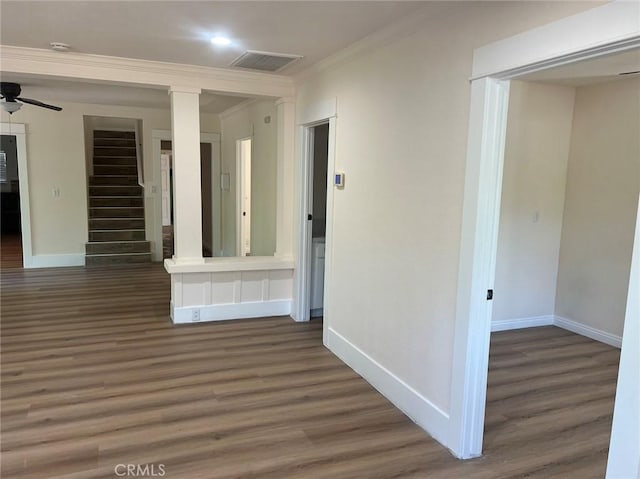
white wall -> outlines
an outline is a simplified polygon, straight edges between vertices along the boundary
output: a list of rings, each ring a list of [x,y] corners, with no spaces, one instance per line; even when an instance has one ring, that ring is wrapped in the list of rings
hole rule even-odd
[[[222,145],[222,172],[230,175],[230,190],[222,192],[222,217],[223,251],[224,256],[236,256],[236,140],[252,136],[252,168],[251,233],[251,253],[255,256],[270,256],[274,254],[276,246],[276,156],[277,111],[274,100],[259,100],[251,103],[242,108],[234,108],[231,113],[221,115]],[[270,117],[270,123],[265,123],[265,117]]]
[[[357,369],[370,381],[376,382],[375,374],[389,378],[391,382],[377,381],[381,391],[400,405],[396,392],[402,390],[413,398],[400,407],[411,413],[429,409],[437,419],[420,422],[441,440],[445,439],[450,399],[455,309],[470,90],[469,81],[473,49],[487,43],[595,6],[589,3],[559,2],[544,3],[494,2],[461,6],[445,16],[423,20],[417,31],[406,29],[395,40],[344,60],[306,79],[298,87],[297,106],[299,115],[321,101],[337,98],[336,168],[346,173],[348,186],[335,192],[333,219],[333,260],[325,316],[329,329],[344,339],[343,346],[367,366]]]
[[[161,225],[156,219],[160,220],[160,179],[153,178],[151,129],[170,129],[169,110],[72,103],[54,102],[64,110],[57,112],[27,105],[10,117],[12,122],[26,124],[26,134],[29,168],[28,172],[29,178],[33,252],[34,256],[67,255],[84,255],[88,235],[87,204],[87,185],[83,119],[84,115],[143,119],[143,142],[145,170],[147,182],[145,193],[146,238],[152,241],[152,250],[161,253]],[[218,115],[202,114],[201,118],[202,131],[219,132]],[[9,122],[9,115],[2,111],[1,122]],[[53,188],[60,189],[60,196],[55,199],[52,195]],[[152,192],[152,186],[157,186],[156,193]],[[55,263],[55,256],[47,264]]]
[[[577,88],[568,172],[555,312],[559,316],[617,336],[622,336],[634,234],[638,193],[640,189],[640,79],[630,79]]]
[[[505,153],[501,213],[497,255],[493,321],[510,321],[527,318],[551,317],[554,313],[561,231],[575,92],[575,88],[571,87],[515,81],[511,82]]]
[[[640,372],[638,368],[640,361],[640,247],[640,211],[638,211],[635,234],[635,248],[633,255],[629,284],[629,291],[626,309],[626,316],[617,387],[611,439],[606,478],[615,479],[640,478]]]

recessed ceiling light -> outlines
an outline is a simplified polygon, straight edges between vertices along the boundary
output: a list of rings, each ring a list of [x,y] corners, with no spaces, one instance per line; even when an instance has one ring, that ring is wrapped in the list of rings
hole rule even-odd
[[[227,37],[221,36],[215,36],[211,38],[211,43],[218,46],[227,46],[231,44],[231,40]]]

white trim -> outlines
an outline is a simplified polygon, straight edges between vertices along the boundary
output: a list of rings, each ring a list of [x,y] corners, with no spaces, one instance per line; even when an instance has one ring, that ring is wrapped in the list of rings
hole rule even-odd
[[[313,134],[311,129],[320,124],[329,123],[328,142],[327,175],[327,183],[325,265],[323,309],[323,336],[326,344],[330,322],[330,310],[327,306],[330,302],[330,286],[332,274],[333,222],[334,194],[335,190],[331,180],[336,167],[335,147],[336,141],[336,131],[337,99],[334,97],[311,105],[302,112],[300,116],[303,120],[298,124],[299,149],[298,154],[298,182],[297,201],[298,215],[297,228],[298,238],[294,284],[294,306],[292,316],[295,321],[310,321],[310,316],[311,232],[312,224],[307,218],[311,208],[311,198],[310,169],[312,165],[311,160],[313,153]]]
[[[272,256],[250,256],[246,257],[227,257],[205,258],[203,263],[189,263],[183,262],[178,259],[164,259],[165,268],[169,274],[180,273],[228,272],[251,271],[278,270],[293,269],[295,264],[292,259]]]
[[[611,434],[607,467],[606,472],[606,479],[640,478],[640,385],[638,379],[638,364],[640,364],[640,349],[638,345],[640,341],[640,200],[637,213],[632,258],[629,279],[629,289],[626,306],[624,329],[624,338],[621,350]]]
[[[553,66],[557,66],[601,55],[637,47],[640,43],[640,2],[615,1],[583,12],[490,44],[475,50],[472,73],[474,79],[489,75],[512,76],[518,73],[522,74],[525,67],[527,72],[536,71]],[[560,37],[561,30],[565,32],[564,36]]]
[[[621,348],[622,341],[622,337],[593,327],[577,321],[555,315],[543,315],[545,316],[519,318],[506,320],[492,321],[491,328],[491,332],[496,332],[536,327],[551,326],[555,326],[575,333],[609,345],[614,347]]]
[[[554,321],[554,325],[561,328],[609,345],[617,348],[621,348],[622,342],[622,337],[604,331],[587,325],[570,319],[559,316],[555,316]]]
[[[298,229],[299,233],[297,250],[294,287],[294,311],[293,318],[297,321],[310,321],[310,316],[311,240],[312,235],[310,222],[308,216],[310,210],[311,188],[310,179],[312,166],[313,150],[313,140],[314,134],[312,126],[301,128],[300,134],[303,139],[300,143],[302,150],[300,154],[301,160],[299,170],[301,176],[299,194],[299,222]]]
[[[218,321],[249,318],[266,318],[276,316],[288,316],[291,312],[291,300],[272,300],[270,301],[264,301],[241,303],[236,303],[183,307],[175,308],[171,303],[171,317],[174,324],[181,324]],[[200,312],[200,321],[193,321],[193,312],[197,310]]]
[[[496,332],[527,328],[547,326],[554,325],[554,315],[543,315],[545,316],[527,317],[512,319],[492,321],[491,326],[491,331]]]
[[[486,301],[487,290],[493,288],[498,236],[498,227],[502,181],[502,164],[506,131],[509,84],[489,78],[473,81],[471,89],[472,97],[466,170],[458,286],[451,393],[451,435],[448,446],[460,459],[480,456],[482,446],[492,311],[492,301]],[[488,125],[497,133],[493,135],[482,135],[482,125]]]
[[[411,419],[438,441],[442,443],[446,442],[449,426],[449,416],[438,407],[400,378],[390,371],[333,329],[329,328],[327,346],[332,352],[388,399]]]
[[[443,4],[436,8],[432,2],[428,7],[414,11],[409,15],[403,17],[396,21],[377,30],[373,33],[355,42],[333,54],[315,63],[294,76],[296,81],[300,83],[310,77],[355,57],[384,46],[410,35],[419,29],[424,27],[425,23],[439,16],[443,13],[448,14],[452,6]]]
[[[45,268],[60,267],[83,266],[85,265],[85,254],[48,254],[46,255],[33,255],[30,264],[27,268]]]
[[[247,140],[251,140],[251,151],[249,161],[252,161],[254,144],[253,139],[253,130],[252,135],[244,137],[238,138],[235,140],[236,146],[235,163],[236,169],[235,173],[236,183],[235,187],[236,195],[235,207],[236,229],[236,245],[235,256],[240,257],[247,256],[245,255],[241,255],[243,238],[244,234],[243,219],[241,212],[244,201],[242,197],[244,190],[243,182],[244,170],[242,166],[242,143]],[[251,209],[249,215],[250,213],[249,221],[251,221]],[[249,252],[251,249],[251,240],[250,245]]]
[[[30,201],[26,136],[26,129],[25,124],[17,123],[6,123],[2,122],[0,125],[0,135],[16,136],[16,143],[18,167],[18,174],[20,201],[21,225],[23,268],[29,268],[40,267],[35,265],[32,253],[31,220],[30,207]]]
[[[44,75],[48,77],[67,78],[111,82],[124,85],[129,84],[150,88],[175,86],[181,91],[197,89],[245,95],[278,97],[295,96],[295,88],[293,79],[285,76],[259,72],[181,64],[69,52],[62,54],[48,50],[0,45],[0,58],[2,58],[2,72],[9,73],[35,75]]]
[[[300,125],[310,125],[314,123],[321,123],[328,120],[330,118],[337,116],[337,97],[333,97],[322,101],[320,101],[310,105],[301,113],[297,123]]]
[[[473,77],[477,79],[472,82],[470,116],[458,285],[457,306],[451,384],[450,438],[447,445],[458,458],[470,458],[482,454],[487,378],[488,348],[491,324],[491,307],[484,298],[484,292],[492,287],[495,275],[494,261],[497,245],[491,233],[497,231],[499,218],[502,159],[503,150],[487,151],[487,146],[499,144],[506,131],[506,108],[500,108],[506,97],[495,88],[498,84],[495,78],[480,78],[489,75],[508,79],[529,69],[547,68],[593,56],[596,49],[598,55],[619,51],[622,45],[629,45],[640,38],[639,3],[616,1],[478,49],[474,53]]]

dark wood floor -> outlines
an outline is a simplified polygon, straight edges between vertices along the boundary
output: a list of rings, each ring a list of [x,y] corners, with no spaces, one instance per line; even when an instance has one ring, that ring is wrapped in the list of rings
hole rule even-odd
[[[23,253],[21,235],[19,234],[2,234],[0,241],[0,270],[22,268],[23,266],[23,260],[22,255]]]
[[[492,342],[486,432],[486,456],[473,461],[459,462],[321,345],[321,323],[298,324],[286,318],[235,321],[173,327],[169,320],[169,278],[159,264],[102,269],[4,270],[1,276],[2,478],[115,478],[114,466],[122,464],[164,465],[165,477],[178,479],[201,478],[472,478],[600,478],[604,475],[619,351],[553,327],[494,334]]]

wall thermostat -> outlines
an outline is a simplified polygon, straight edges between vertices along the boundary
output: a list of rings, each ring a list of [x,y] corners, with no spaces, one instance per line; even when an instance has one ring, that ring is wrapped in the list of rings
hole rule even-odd
[[[345,177],[345,173],[335,173],[334,178],[334,185],[338,188],[344,188]]]

